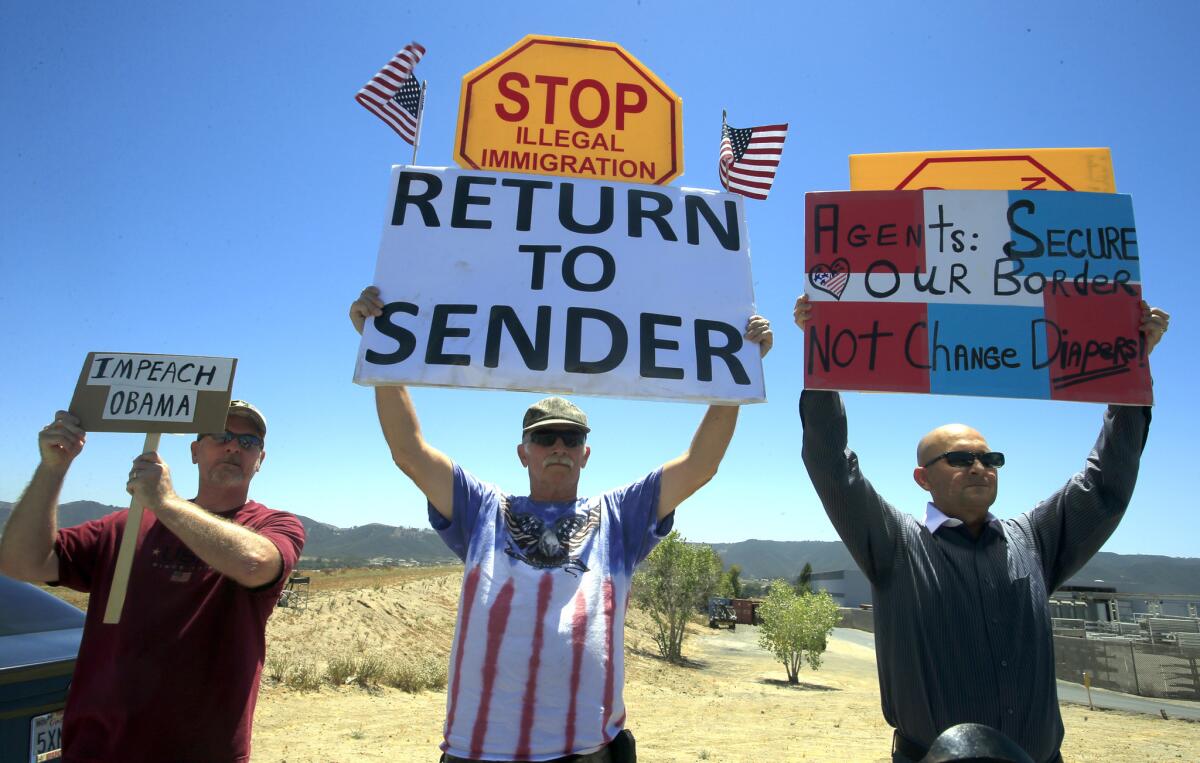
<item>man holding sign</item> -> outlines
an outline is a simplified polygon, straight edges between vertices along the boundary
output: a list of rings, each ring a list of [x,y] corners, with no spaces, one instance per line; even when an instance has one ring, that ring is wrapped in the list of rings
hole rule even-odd
[[[411,399],[403,386],[376,386],[379,421],[396,464],[428,498],[430,523],[466,565],[450,672],[443,748],[446,763],[490,760],[619,762],[633,760],[631,736],[624,731],[623,676],[623,629],[630,582],[635,567],[671,529],[675,508],[714,476],[732,438],[739,407],[711,405],[686,452],[636,482],[591,498],[578,497],[579,474],[590,458],[588,418],[578,407],[559,397],[544,398],[526,411],[516,455],[529,474],[529,495],[511,495],[477,479],[423,439]],[[356,331],[385,311],[378,289],[370,286],[349,309]],[[766,354],[774,340],[767,320],[752,315],[744,336]]]
[[[924,436],[918,444],[914,480],[932,496],[922,523],[877,495],[848,446],[846,413],[837,392],[805,389],[799,403],[804,432],[803,457],[815,489],[841,538],[872,585],[878,666],[884,716],[895,729],[893,759],[899,763],[920,760],[939,733],[959,723],[979,723],[998,729],[1019,744],[1035,761],[1059,761],[1063,729],[1057,701],[1048,596],[1093,556],[1116,528],[1131,498],[1150,421],[1148,406],[1109,406],[1101,433],[1085,467],[1047,500],[1017,518],[1000,520],[991,513],[1005,456],[992,450],[979,432],[962,424],[943,425]],[[1142,302],[1141,330],[1148,354],[1166,332],[1169,315]],[[796,301],[795,321],[802,330],[813,314],[805,295]]]
[[[251,725],[265,649],[265,624],[304,544],[304,529],[296,517],[248,500],[249,484],[263,463],[266,422],[259,409],[243,401],[231,402],[223,432],[200,435],[191,446],[192,461],[199,467],[199,490],[194,500],[184,500],[174,492],[169,467],[155,451],[135,458],[126,489],[145,509],[129,584],[130,598],[118,625],[102,622],[114,574],[115,559],[128,512],[120,511],[76,527],[57,529],[57,500],[69,468],[84,446],[86,435],[76,417],[61,410],[39,436],[41,463],[13,511],[0,542],[0,572],[18,579],[61,585],[91,593],[84,633],[64,716],[64,760],[162,761],[167,760],[240,761],[249,760]]]

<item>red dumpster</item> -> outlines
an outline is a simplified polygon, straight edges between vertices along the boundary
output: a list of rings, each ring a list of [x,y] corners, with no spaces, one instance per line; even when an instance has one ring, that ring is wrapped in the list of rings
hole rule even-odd
[[[738,624],[756,625],[760,622],[757,613],[757,609],[762,600],[758,599],[732,599],[732,603],[737,619]]]

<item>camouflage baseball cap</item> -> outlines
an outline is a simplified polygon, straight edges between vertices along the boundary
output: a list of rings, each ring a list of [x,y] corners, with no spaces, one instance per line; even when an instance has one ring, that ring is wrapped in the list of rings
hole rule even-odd
[[[589,433],[586,414],[579,408],[564,398],[558,397],[547,397],[530,406],[524,415],[523,424],[523,432],[527,432],[544,427],[566,425]]]
[[[247,401],[241,400],[231,400],[229,408],[228,415],[233,416],[238,416],[246,419],[259,430],[259,435],[265,438],[267,427],[265,418],[259,409]]]

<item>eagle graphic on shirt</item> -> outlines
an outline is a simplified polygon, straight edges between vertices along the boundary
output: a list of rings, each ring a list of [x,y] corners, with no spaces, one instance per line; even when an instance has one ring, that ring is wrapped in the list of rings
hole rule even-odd
[[[600,524],[601,514],[601,501],[592,500],[583,513],[571,512],[557,519],[549,526],[539,517],[530,513],[516,513],[511,510],[511,503],[507,495],[502,501],[501,511],[508,531],[505,552],[510,556],[536,569],[560,568],[572,575],[585,572],[589,569],[580,558],[581,549]]]

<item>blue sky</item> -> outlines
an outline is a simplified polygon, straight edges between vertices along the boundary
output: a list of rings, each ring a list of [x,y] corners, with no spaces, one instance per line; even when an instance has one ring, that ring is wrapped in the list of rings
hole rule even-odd
[[[776,347],[765,363],[768,403],[744,409],[735,440],[717,478],[679,509],[676,526],[690,539],[707,541],[836,539],[800,463],[801,334],[790,324],[792,301],[802,289],[804,192],[847,188],[849,153],[958,148],[1109,146],[1119,192],[1133,194],[1146,296],[1172,313],[1172,331],[1154,355],[1155,417],[1133,504],[1106,551],[1200,556],[1200,518],[1194,489],[1196,405],[1186,390],[1196,374],[1197,308],[1190,277],[1200,164],[1196,147],[1200,7],[1192,3],[758,3],[742,17],[727,3],[612,2],[600,5],[562,3],[6,3],[0,11],[0,353],[0,500],[16,500],[37,463],[36,433],[69,399],[85,354],[93,349],[239,357],[235,393],[262,406],[270,422],[267,460],[251,494],[262,502],[343,527],[374,522],[424,527],[424,500],[391,463],[376,423],[371,391],[351,384],[357,339],[345,316],[347,305],[372,276],[390,165],[409,161],[412,149],[353,100],[354,93],[395,51],[414,38],[429,50],[416,72],[430,83],[420,163],[449,166],[462,76],[531,32],[621,43],[683,97],[685,172],[676,185],[714,188],[721,109],[735,126],[791,122],[779,177],[768,202],[746,202],[757,305],[776,324]],[[910,480],[916,440],[947,420],[971,423],[1008,456],[995,511],[1005,517],[1027,510],[1079,469],[1100,427],[1101,405],[932,396],[848,394],[852,444],[879,491],[901,507],[922,512],[926,495]],[[528,486],[515,454],[521,413],[538,396],[526,393],[417,389],[414,393],[427,439],[480,476],[517,492]],[[581,490],[594,493],[632,480],[684,450],[704,410],[700,405],[580,398],[594,428]],[[124,506],[123,477],[142,442],[138,435],[96,433],[69,475],[62,500],[91,499]],[[184,496],[196,489],[185,438],[167,436],[161,449]]]

